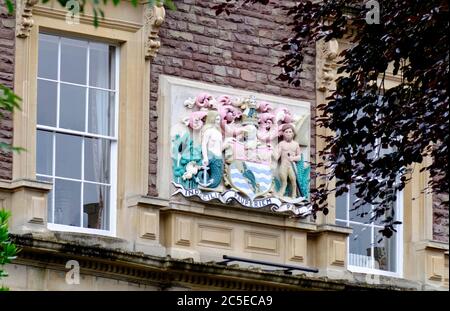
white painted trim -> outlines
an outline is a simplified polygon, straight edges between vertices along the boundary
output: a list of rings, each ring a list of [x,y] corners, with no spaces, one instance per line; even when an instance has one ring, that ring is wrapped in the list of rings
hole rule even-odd
[[[110,209],[109,230],[112,236],[116,236],[117,232],[117,215],[118,199],[117,194],[118,176],[118,154],[119,112],[119,93],[120,87],[119,83],[120,65],[120,47],[115,45],[115,75],[114,88],[116,89],[114,108],[114,136],[116,140],[111,142],[110,173],[110,181],[111,185],[110,190]]]
[[[48,223],[47,228],[52,231],[73,232],[91,234],[101,235],[106,236],[115,237],[115,232],[104,230],[94,229],[81,227],[71,226],[58,224]]]
[[[347,268],[350,271],[356,273],[361,273],[377,275],[381,275],[400,278],[402,277],[402,275],[396,272],[387,271],[378,269],[373,269],[356,266],[354,266],[348,265]]]
[[[89,88],[85,88],[85,114],[84,131],[86,132],[88,129],[88,124],[89,102]],[[84,173],[85,169],[85,139],[83,136],[82,140],[81,151],[81,180],[85,179]],[[80,192],[81,196],[80,205],[80,227],[84,227],[84,214],[83,210],[84,202],[84,185],[82,182]],[[86,57],[86,83],[88,86],[90,77],[89,74],[90,52],[90,43],[88,40],[87,44]]]
[[[57,176],[42,174],[39,173],[35,175],[38,176],[43,177],[51,179],[53,178],[70,181],[87,183],[90,184],[102,186],[111,186],[111,183],[105,183],[95,182],[83,179],[77,179],[65,177]]]
[[[109,92],[115,93],[118,90],[103,88],[95,86],[92,86],[88,84],[81,84],[70,82],[64,81],[60,81],[52,79],[40,77],[36,78],[39,80],[57,83],[73,86],[75,86],[87,88]],[[111,44],[107,44],[109,45],[116,46],[112,44]],[[90,64],[86,65],[89,66],[89,65]],[[89,41],[90,42],[93,40]]]
[[[41,125],[37,125],[37,129],[55,132],[64,134],[68,134],[81,136],[91,138],[98,138],[110,140],[117,140],[117,136],[108,136],[86,132],[73,130],[69,129],[52,127],[50,126]]]
[[[397,273],[398,277],[403,277],[404,275],[404,242],[405,244],[404,237],[404,192],[403,190],[397,193],[396,209],[397,207],[395,219],[402,222],[402,224],[398,226],[399,230],[394,234],[397,234],[397,252],[398,250],[397,259]]]

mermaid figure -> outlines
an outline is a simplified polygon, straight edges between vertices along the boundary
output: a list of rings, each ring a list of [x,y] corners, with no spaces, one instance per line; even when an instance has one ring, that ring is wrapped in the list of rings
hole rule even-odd
[[[222,138],[221,127],[220,129],[221,117],[217,111],[208,111],[206,118],[206,121],[201,133],[202,141],[201,145],[202,149],[202,170],[198,175],[197,181],[201,187],[212,190],[220,185],[223,175]]]

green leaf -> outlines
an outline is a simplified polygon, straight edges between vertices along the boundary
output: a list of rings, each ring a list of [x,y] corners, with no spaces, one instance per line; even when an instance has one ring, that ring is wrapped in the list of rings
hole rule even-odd
[[[6,1],[7,10],[8,8],[8,13],[11,14],[14,12],[14,5],[11,0],[6,0],[5,3]]]
[[[93,8],[94,19],[93,22],[94,27],[97,28],[99,26],[98,15],[97,9]]]
[[[15,147],[9,144],[2,142],[0,142],[0,150],[4,150],[8,151],[17,152],[19,155],[22,151],[26,151],[26,149],[21,147]]]
[[[20,110],[20,106],[21,98],[15,94],[12,90],[5,86],[0,84],[0,108],[2,108],[6,110],[12,112],[15,108]],[[1,117],[1,112],[0,115]]]
[[[163,0],[164,5],[169,9],[173,11],[177,10],[176,9],[176,7],[173,1],[171,0]]]

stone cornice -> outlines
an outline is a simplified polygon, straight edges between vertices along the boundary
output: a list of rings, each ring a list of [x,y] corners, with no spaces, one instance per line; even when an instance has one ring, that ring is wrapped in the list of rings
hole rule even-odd
[[[12,191],[15,191],[21,188],[31,188],[36,190],[45,191],[43,192],[50,191],[52,188],[52,184],[48,182],[41,181],[30,179],[16,179],[18,180],[8,181],[0,181],[0,189],[4,189]]]
[[[350,235],[353,231],[353,229],[349,227],[344,227],[332,224],[325,224],[317,226],[317,230],[313,233],[331,232],[329,233],[340,234],[347,236]]]
[[[152,6],[145,5],[143,20],[143,24],[138,24],[126,21],[106,18],[102,19],[101,24],[104,27],[135,32],[142,28],[145,36],[145,58],[150,59],[154,58],[160,47],[160,40],[158,34],[160,28],[164,21],[165,15],[165,10],[162,4],[158,3]],[[36,0],[17,0],[16,11],[16,36],[20,38],[27,38],[34,24],[33,13],[46,16],[62,19],[66,18],[67,11],[65,10],[39,5],[35,6],[40,1]],[[80,23],[93,23],[94,17],[83,13],[80,17]]]
[[[381,290],[404,290],[406,289],[393,286],[379,286],[356,283],[344,280],[331,280],[327,278],[315,278],[309,277],[304,274],[296,275],[286,275],[280,273],[246,269],[232,266],[226,267],[213,263],[203,263],[195,262],[191,259],[179,260],[168,257],[160,257],[94,246],[84,246],[78,244],[34,237],[30,235],[12,235],[12,239],[22,250],[14,263],[31,265],[46,268],[65,271],[65,263],[69,260],[74,259],[78,260],[82,273],[148,284],[159,285],[162,289],[174,286],[184,286],[198,288],[238,290],[366,290],[374,289]]]
[[[418,250],[429,249],[438,250],[444,252],[449,250],[449,244],[444,242],[431,240],[422,240],[424,241],[417,242],[415,246],[415,249]]]
[[[123,20],[109,18],[106,16],[100,20],[100,27],[102,27],[133,32],[135,32],[142,28],[142,24]],[[41,16],[51,17],[57,19],[63,20],[66,18],[67,12],[66,10],[60,8],[56,8],[38,5],[33,8],[34,14]],[[86,14],[80,14],[79,19],[80,23],[93,25],[94,20],[94,16]]]

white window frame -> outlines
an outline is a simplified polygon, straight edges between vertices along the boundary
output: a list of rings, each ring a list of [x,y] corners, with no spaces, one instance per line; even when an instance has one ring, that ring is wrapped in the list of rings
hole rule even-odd
[[[350,235],[347,239],[347,269],[352,272],[359,273],[382,275],[401,278],[403,274],[403,222],[402,225],[397,226],[395,234],[396,236],[396,259],[395,263],[396,272],[388,271],[377,269],[372,266],[372,268],[350,265]],[[374,254],[375,230],[382,228],[384,226],[371,223],[366,223],[354,220],[350,220],[350,209],[352,206],[350,189],[345,195],[347,196],[346,204],[347,212],[346,210],[347,219],[340,219],[336,217],[336,221],[345,222],[348,227],[350,224],[363,225],[369,227],[370,225],[371,235],[371,257],[373,258]],[[397,191],[397,198],[395,202],[395,221],[403,221],[403,191]],[[373,259],[372,264],[374,264]]]
[[[83,137],[108,139],[111,143],[110,148],[110,179],[109,218],[109,230],[96,229],[58,224],[47,222],[47,228],[52,231],[58,231],[73,232],[102,235],[107,236],[116,236],[117,206],[117,182],[118,160],[119,109],[119,90],[120,48],[118,45],[105,42],[104,43],[115,47],[114,52],[115,67],[114,70],[114,89],[107,89],[89,85],[89,70],[90,42],[102,42],[97,40],[93,40],[77,36],[63,35],[46,31],[38,33],[59,36],[58,47],[58,76],[56,80],[41,77],[37,76],[37,80],[48,81],[58,83],[57,92],[57,114],[56,127],[35,124],[37,130],[43,130],[55,133],[67,134],[71,134]],[[70,85],[83,87],[87,90],[94,89],[106,91],[115,93],[114,100],[114,136],[108,136],[67,129],[59,128],[60,90],[60,84]],[[83,40],[88,43],[86,64],[87,68],[86,73],[86,84],[82,84],[60,81],[61,51],[61,38],[68,38],[72,39]],[[84,138],[82,142],[81,177],[80,180],[62,177],[55,177],[55,171],[56,135],[53,135],[52,166],[52,175],[36,174],[36,177],[53,178],[84,182]],[[81,212],[81,226],[83,223],[83,197],[84,187],[81,187],[81,202],[80,206]],[[86,115],[85,122],[89,122],[87,116],[88,112],[89,92],[86,91]],[[55,196],[53,193],[52,198],[52,221],[54,221],[55,201]],[[92,184],[104,185],[106,184],[88,181]]]

